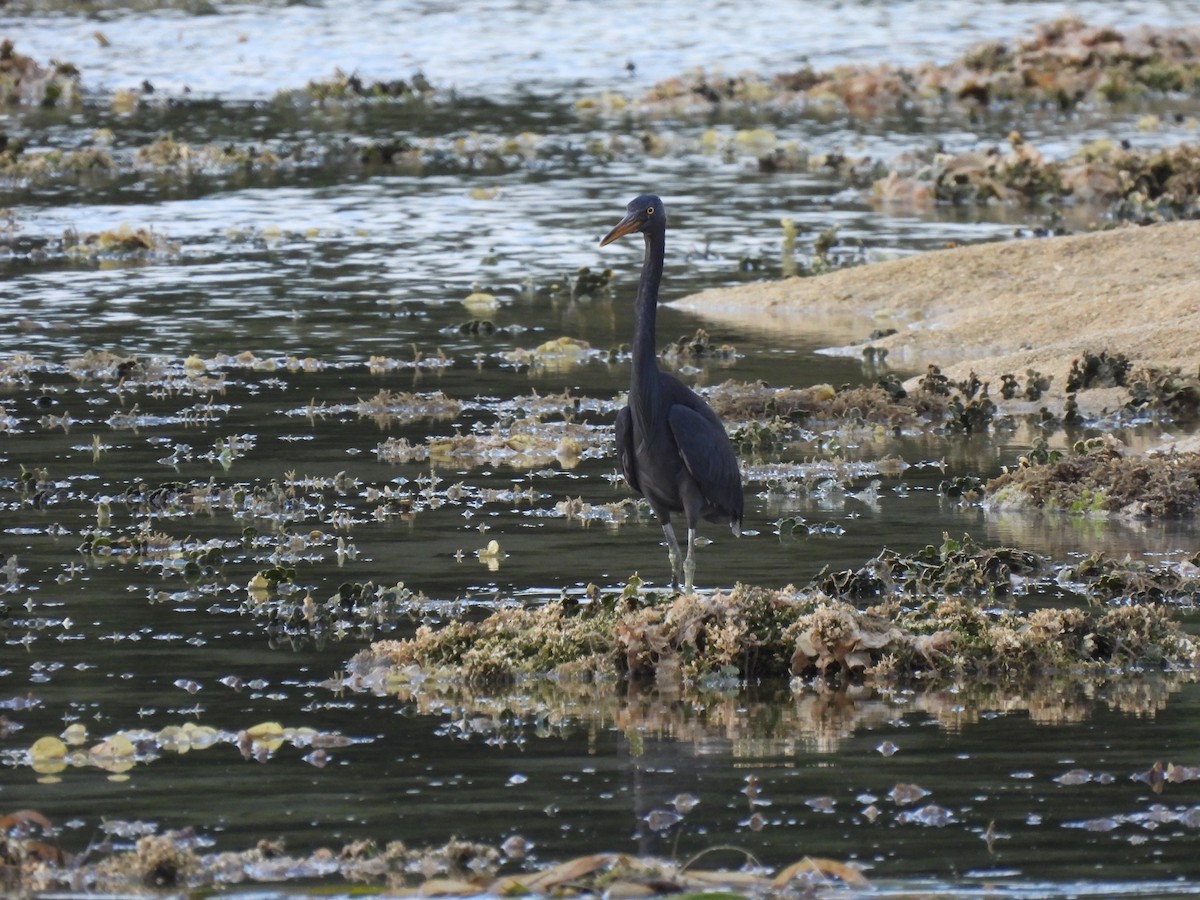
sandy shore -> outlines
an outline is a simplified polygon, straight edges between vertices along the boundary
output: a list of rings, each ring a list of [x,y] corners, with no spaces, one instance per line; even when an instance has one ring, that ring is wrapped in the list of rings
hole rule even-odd
[[[1054,238],[1033,238],[937,251],[811,277],[712,290],[681,299],[671,305],[726,324],[770,329],[789,339],[803,334],[857,355],[866,344],[888,348],[891,367],[901,371],[923,371],[927,364],[938,364],[949,376],[960,379],[973,370],[998,389],[1001,374],[1012,373],[1023,379],[1029,367],[1053,378],[1048,400],[1061,403],[1071,362],[1084,351],[1124,353],[1136,366],[1178,367],[1195,374],[1200,364],[1200,222],[1183,222]],[[896,328],[898,333],[877,341],[866,340],[873,329]]]

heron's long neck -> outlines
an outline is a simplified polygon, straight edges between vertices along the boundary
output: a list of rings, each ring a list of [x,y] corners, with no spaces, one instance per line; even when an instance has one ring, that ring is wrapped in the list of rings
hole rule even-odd
[[[644,232],[645,256],[635,306],[636,323],[633,343],[632,380],[635,390],[640,384],[651,390],[657,386],[657,378],[652,376],[657,373],[656,332],[656,313],[659,288],[664,264],[665,248],[664,233]]]

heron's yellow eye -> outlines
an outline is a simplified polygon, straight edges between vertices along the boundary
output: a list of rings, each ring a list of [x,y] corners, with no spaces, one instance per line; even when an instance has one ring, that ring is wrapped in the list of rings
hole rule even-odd
[[[645,213],[647,216],[651,216],[654,214],[655,210],[653,206],[648,206]]]

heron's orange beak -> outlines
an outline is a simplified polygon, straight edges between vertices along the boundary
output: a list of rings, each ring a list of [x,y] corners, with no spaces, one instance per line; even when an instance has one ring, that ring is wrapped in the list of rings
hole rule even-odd
[[[636,214],[630,213],[625,216],[601,241],[599,246],[602,247],[624,236],[637,230],[641,224],[640,218]]]

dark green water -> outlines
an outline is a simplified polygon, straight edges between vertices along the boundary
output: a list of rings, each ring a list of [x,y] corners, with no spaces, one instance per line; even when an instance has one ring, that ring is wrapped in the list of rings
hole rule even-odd
[[[496,843],[520,833],[544,862],[605,848],[684,857],[713,844],[736,844],[773,866],[810,854],[858,862],[883,883],[1052,893],[1163,892],[1194,874],[1200,797],[1193,783],[1169,784],[1161,795],[1133,778],[1159,760],[1197,766],[1198,687],[1161,676],[1131,685],[1050,685],[1033,694],[843,695],[758,685],[705,707],[632,689],[593,708],[549,698],[567,711],[551,725],[512,718],[498,731],[478,709],[429,707],[331,689],[327,683],[371,639],[410,635],[420,614],[366,626],[351,610],[313,630],[273,622],[246,586],[260,569],[294,567],[298,592],[323,602],[347,583],[398,584],[425,593],[433,620],[626,583],[633,573],[660,587],[668,575],[657,526],[647,517],[618,527],[569,521],[556,507],[572,497],[598,506],[625,498],[608,435],[629,371],[623,357],[558,368],[514,364],[509,354],[567,334],[606,351],[630,341],[639,245],[595,246],[634,193],[660,191],[672,214],[664,299],[780,274],[781,217],[797,221],[802,264],[819,232],[838,225],[841,253],[879,257],[1007,236],[1048,221],[1048,211],[935,210],[925,215],[884,215],[835,177],[761,172],[733,134],[754,125],[823,152],[838,147],[885,157],[940,139],[959,149],[1007,135],[1012,119],[853,123],[821,120],[598,122],[574,115],[574,99],[626,83],[621,60],[637,57],[635,86],[712,59],[739,4],[713,4],[709,23],[652,55],[616,23],[585,41],[562,23],[601,12],[579,3],[534,19],[517,3],[462,14],[458,41],[444,28],[451,7],[359,3],[339,17],[322,5],[220,8],[219,15],[0,16],[23,52],[74,59],[98,94],[74,114],[5,109],[0,126],[32,147],[76,147],[108,127],[116,150],[141,146],[167,130],[180,140],[290,148],[401,139],[432,142],[434,160],[418,175],[330,162],[264,172],[137,173],[0,185],[0,204],[14,215],[0,263],[0,361],[42,360],[0,382],[0,557],[18,559],[0,640],[0,811],[38,808],[60,826],[63,846],[78,851],[114,820],[160,830],[191,826],[217,849],[238,849],[281,836],[296,850],[363,839],[440,843],[454,836]],[[858,567],[885,546],[905,552],[965,531],[984,544],[1019,544],[1063,560],[1098,549],[1177,559],[1196,550],[1195,529],[1034,520],[946,503],[935,490],[946,474],[994,474],[1029,446],[1028,430],[985,437],[816,433],[774,455],[747,460],[747,534],[738,540],[712,530],[698,560],[701,587],[802,584],[824,567]],[[831,6],[803,39],[758,21],[722,63],[783,68],[801,54],[829,62],[945,56],[983,36],[1008,36],[1059,11],[1057,4],[908,3]],[[119,777],[95,765],[35,772],[26,753],[36,739],[82,723],[89,740],[197,721],[230,735],[266,720],[342,737],[321,760],[291,742],[257,762],[228,740],[186,753],[149,753]],[[704,327],[739,355],[684,373],[700,387],[731,379],[795,386],[868,380],[859,362],[814,352],[866,336],[815,334],[802,342],[759,328],[722,328],[668,307],[658,317],[661,344]],[[591,436],[575,466],[549,455],[531,464],[501,453],[460,461],[383,462],[376,451],[389,438],[492,434],[568,390],[545,422],[583,424]],[[304,112],[265,99],[337,65],[376,77],[423,68],[436,84],[458,84],[463,96],[431,111],[387,106]],[[1107,135],[1173,143],[1186,129],[1137,132],[1136,113],[1031,116],[1020,128],[1051,151]],[[908,463],[902,475],[851,477],[846,488],[782,497],[767,490],[768,465],[885,459]],[[145,227],[178,246],[144,259],[73,259],[62,252],[63,231],[91,232]],[[70,375],[65,366],[91,349],[137,356],[162,376],[141,388]],[[378,421],[355,406],[384,390],[460,400],[458,414]],[[78,552],[104,502],[112,535],[167,535],[166,550],[107,558]],[[114,117],[98,97],[146,76],[168,91],[193,86],[191,99]],[[137,500],[163,484],[212,484],[211,511]],[[296,487],[288,500],[235,516],[221,494],[268,492],[272,481]],[[575,299],[567,287],[580,266],[616,271],[612,292]],[[662,835],[645,818],[683,792],[701,798],[696,809]],[[495,295],[494,334],[463,333],[458,326],[480,316],[462,301],[477,289]],[[187,538],[219,549],[219,560],[197,574],[176,551]],[[823,536],[780,538],[775,523],[792,515],[832,525]],[[494,47],[486,22],[544,48],[523,53]],[[1138,21],[1198,12],[1189,4],[1142,4]],[[179,34],[151,72],[136,48]],[[888,797],[897,784],[918,784],[930,794],[904,807]],[[386,37],[422,21],[424,37],[394,52]],[[495,538],[507,554],[493,572],[475,554]],[[647,155],[639,136],[650,126],[670,150]],[[329,54],[317,61],[287,48],[312,39]],[[752,810],[743,789],[753,775],[765,802]],[[100,26],[115,44],[102,55],[89,35]],[[506,139],[525,140],[534,150],[487,151]],[[1055,781],[1076,768],[1096,776],[1076,785]],[[21,472],[43,469],[47,483],[27,486]],[[367,365],[373,355],[399,361],[382,373]],[[880,476],[878,498],[854,496]],[[216,33],[247,35],[240,51]]]

